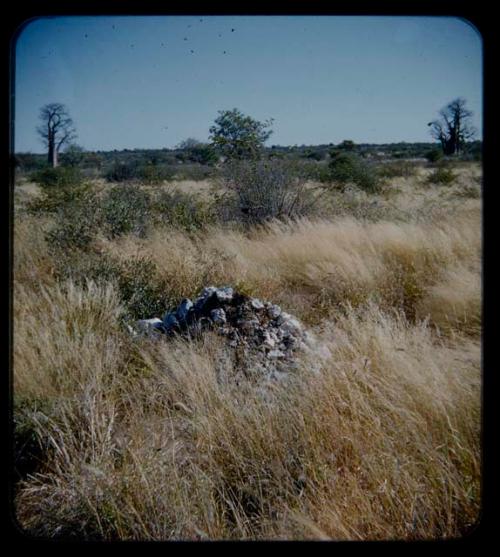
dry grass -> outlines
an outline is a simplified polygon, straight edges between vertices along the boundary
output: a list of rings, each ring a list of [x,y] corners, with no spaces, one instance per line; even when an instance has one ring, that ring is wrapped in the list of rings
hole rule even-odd
[[[198,235],[160,228],[144,239],[99,240],[99,250],[125,259],[150,255],[175,297],[192,295],[207,283],[230,284],[278,303],[313,326],[330,355],[316,362],[313,355],[302,355],[299,369],[289,382],[261,383],[240,376],[234,358],[218,337],[168,343],[129,337],[121,325],[122,305],[113,284],[58,282],[52,272],[56,264],[43,241],[44,221],[20,215],[15,227],[14,292],[14,388],[18,423],[38,438],[44,452],[41,466],[17,485],[16,514],[23,529],[38,536],[136,540],[203,539],[432,539],[463,536],[478,520],[480,505],[480,245],[480,200],[452,196],[426,218],[373,222],[351,216],[272,224],[248,234],[215,228]],[[423,206],[436,192],[423,186],[413,195],[404,184],[389,200],[402,210]]]
[[[347,301],[356,306],[374,298],[383,308],[402,307],[410,317],[415,314],[417,306],[425,296],[434,295],[441,281],[448,282],[448,268],[465,263],[479,273],[481,235],[479,210],[466,208],[436,221],[423,223],[361,222],[347,216],[334,222],[303,220],[296,222],[271,224],[249,236],[239,231],[214,229],[190,236],[174,230],[157,230],[147,239],[128,237],[118,242],[101,242],[101,248],[112,255],[126,259],[142,254],[149,254],[178,297],[191,296],[208,282],[234,284],[261,297],[274,300],[287,307],[312,324]],[[473,288],[461,293],[471,297],[476,317],[478,309],[478,291]]]

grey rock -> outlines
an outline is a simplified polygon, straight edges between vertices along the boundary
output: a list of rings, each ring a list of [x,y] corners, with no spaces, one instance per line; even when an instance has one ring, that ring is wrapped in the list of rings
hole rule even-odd
[[[217,299],[221,302],[225,302],[225,303],[229,302],[233,299],[234,293],[234,291],[232,287],[224,287],[222,288],[217,288],[216,287],[215,292]]]
[[[280,350],[270,350],[272,351],[268,352],[267,357],[270,359],[277,359],[285,357],[285,353]]]
[[[252,298],[250,302],[251,307],[256,310],[260,310],[265,308],[264,304],[260,300],[256,298]]]
[[[263,344],[273,349],[276,344],[276,338],[268,331],[264,331],[263,335],[264,339],[263,340]]]
[[[156,318],[148,320],[141,320],[142,326],[157,335],[161,332],[171,335],[175,331],[189,338],[193,338],[210,329],[225,338],[228,346],[232,349],[224,357],[235,358],[237,362],[235,380],[240,377],[256,375],[264,380],[277,381],[293,373],[299,366],[298,354],[303,352],[306,358],[316,361],[317,345],[315,337],[306,330],[299,320],[276,305],[266,301],[238,294],[229,286],[222,287],[208,286],[203,289],[193,302],[187,298],[183,299],[175,312],[167,312],[162,320]],[[131,333],[135,335],[135,330],[131,328]]]
[[[299,321],[295,318],[286,312],[282,312],[280,316],[280,328],[285,332],[290,334],[303,333],[303,328]]]
[[[127,324],[127,328],[131,334],[135,337],[145,335],[156,335],[164,332],[164,326],[162,320],[155,318],[149,319],[144,319],[136,321],[133,327]]]
[[[267,311],[268,316],[272,319],[276,319],[280,316],[282,312],[281,308],[277,305],[272,304],[268,306]]]
[[[217,309],[213,309],[210,313],[210,316],[212,320],[215,324],[222,325],[223,325],[227,322],[225,310],[221,308],[215,308]]]

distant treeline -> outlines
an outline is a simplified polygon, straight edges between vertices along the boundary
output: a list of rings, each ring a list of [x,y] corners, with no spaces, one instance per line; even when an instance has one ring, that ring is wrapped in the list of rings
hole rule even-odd
[[[211,175],[219,159],[211,150],[209,145],[201,144],[195,148],[173,149],[129,149],[106,151],[74,151],[60,154],[60,164],[64,166],[77,166],[89,177],[104,177],[111,181],[120,181],[136,178],[153,182],[159,179],[171,179],[174,175],[178,178],[202,179]],[[347,140],[337,144],[287,146],[273,145],[264,149],[264,157],[318,162],[328,160],[338,152],[349,151],[367,159],[377,160],[394,159],[426,159],[430,152],[441,151],[439,143],[425,143],[355,144],[351,141]],[[28,173],[42,169],[48,165],[46,154],[18,153],[15,157],[15,166],[21,174]],[[457,159],[461,160],[481,160],[482,141],[468,142],[463,152]]]

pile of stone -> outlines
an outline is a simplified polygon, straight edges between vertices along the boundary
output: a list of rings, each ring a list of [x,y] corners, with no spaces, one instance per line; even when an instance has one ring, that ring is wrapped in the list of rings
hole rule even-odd
[[[138,321],[134,334],[147,334],[173,336],[179,335],[189,338],[197,337],[205,331],[212,330],[226,338],[228,345],[238,352],[239,358],[252,366],[252,370],[276,375],[290,371],[296,366],[296,351],[309,351],[315,348],[315,339],[296,318],[284,311],[277,305],[236,292],[230,287],[219,288],[210,286],[205,288],[195,300],[183,299],[176,310],[167,312],[163,318],[146,319]]]

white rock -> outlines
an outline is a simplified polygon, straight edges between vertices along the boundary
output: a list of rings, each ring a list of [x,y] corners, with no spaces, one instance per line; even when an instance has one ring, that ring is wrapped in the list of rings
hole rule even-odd
[[[263,309],[265,307],[262,301],[256,298],[252,298],[250,302],[251,307],[257,310]]]
[[[140,328],[153,328],[157,329],[162,327],[163,323],[161,319],[157,318],[153,318],[149,319],[146,319],[138,320],[136,325]]]
[[[292,334],[297,333],[301,333],[304,329],[298,320],[286,312],[282,312],[280,319],[281,320],[280,327],[283,331]]]
[[[232,287],[225,287],[221,288],[216,288],[215,291],[218,300],[222,302],[227,302],[231,301],[234,295],[234,291]]]
[[[276,341],[271,334],[267,331],[265,331],[263,335],[264,337],[264,339],[263,344],[271,348],[272,348],[276,345]]]
[[[215,308],[217,309],[213,309],[210,313],[210,317],[214,323],[222,325],[226,323],[226,316],[225,311],[221,308]]]
[[[271,304],[267,309],[267,313],[270,318],[272,319],[276,319],[281,315],[282,311],[280,307],[276,305]]]
[[[278,350],[271,350],[267,355],[268,358],[271,359],[276,359],[283,358],[285,355],[282,351]]]
[[[144,319],[136,321],[134,328],[127,324],[127,328],[131,334],[135,337],[145,335],[164,333],[164,326],[162,320],[155,318],[149,319]]]

